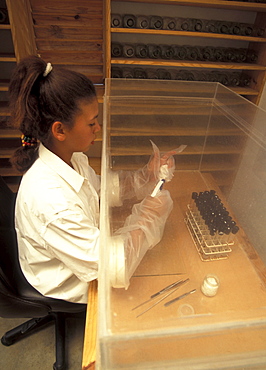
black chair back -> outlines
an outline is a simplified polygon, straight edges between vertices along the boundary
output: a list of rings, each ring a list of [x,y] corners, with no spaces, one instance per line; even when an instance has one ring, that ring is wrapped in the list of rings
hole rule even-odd
[[[17,239],[16,231],[14,225],[14,215],[16,195],[8,187],[0,175],[0,317],[34,317],[36,315],[41,316],[46,314],[51,311],[76,312],[84,310],[85,305],[68,302],[58,299],[46,297],[41,294],[33,287],[29,283],[26,279],[21,269],[19,261]],[[22,316],[21,311],[25,309],[26,315]]]
[[[16,194],[12,192],[5,182],[1,176],[0,177],[0,227],[14,227],[14,208],[15,206]]]

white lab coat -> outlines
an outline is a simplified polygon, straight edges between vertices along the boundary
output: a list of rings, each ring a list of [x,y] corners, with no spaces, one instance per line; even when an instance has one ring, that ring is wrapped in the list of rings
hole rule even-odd
[[[87,303],[88,282],[98,277],[99,241],[99,202],[100,178],[89,165],[87,156],[82,153],[74,153],[72,159],[73,169],[41,144],[39,150],[39,157],[23,177],[18,193],[16,202],[15,221],[18,240],[19,258],[22,270],[29,283],[45,296],[56,298],[78,303]]]

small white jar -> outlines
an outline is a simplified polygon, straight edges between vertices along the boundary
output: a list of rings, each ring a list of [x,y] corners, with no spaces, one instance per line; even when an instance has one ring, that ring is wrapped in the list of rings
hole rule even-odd
[[[211,297],[215,296],[217,292],[220,285],[220,282],[217,276],[212,274],[208,274],[204,279],[202,285],[201,284],[201,289],[202,293],[206,296]]]

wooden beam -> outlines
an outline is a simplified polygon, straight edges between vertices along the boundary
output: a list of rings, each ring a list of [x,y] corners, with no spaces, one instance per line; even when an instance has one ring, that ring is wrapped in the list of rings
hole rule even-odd
[[[36,46],[30,5],[29,0],[6,0],[7,7],[10,21],[12,35],[14,48],[17,61],[18,62],[22,59],[30,55],[37,55],[37,51]]]
[[[111,18],[111,5],[110,0],[104,0],[104,24],[105,24],[103,36],[104,40],[104,46],[103,50],[104,56],[104,64],[105,62],[103,74],[104,72],[104,78],[110,78],[111,76],[111,30],[110,26]]]

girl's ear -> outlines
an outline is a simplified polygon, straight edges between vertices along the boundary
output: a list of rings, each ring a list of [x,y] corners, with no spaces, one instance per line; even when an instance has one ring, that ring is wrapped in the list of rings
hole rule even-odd
[[[53,137],[59,141],[64,141],[66,137],[66,133],[65,128],[63,123],[59,121],[57,121],[53,123],[51,129]]]

